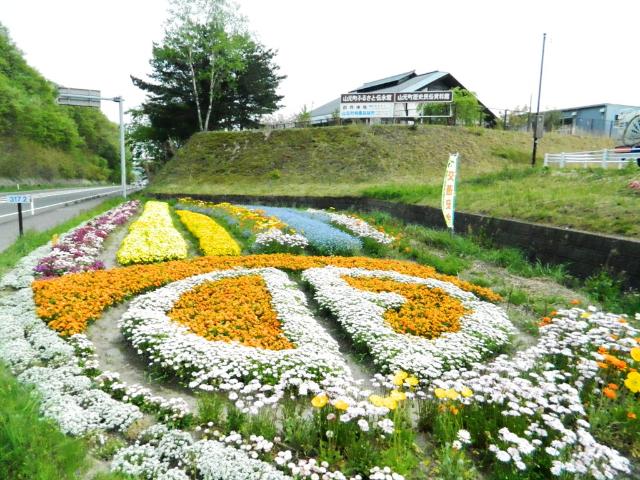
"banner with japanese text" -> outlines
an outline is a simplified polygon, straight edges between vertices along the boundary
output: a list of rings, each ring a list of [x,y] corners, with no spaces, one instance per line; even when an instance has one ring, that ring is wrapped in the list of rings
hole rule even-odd
[[[454,228],[455,203],[456,189],[456,184],[458,165],[458,153],[450,155],[446,168],[442,192],[441,206],[443,214],[447,227],[453,230]]]

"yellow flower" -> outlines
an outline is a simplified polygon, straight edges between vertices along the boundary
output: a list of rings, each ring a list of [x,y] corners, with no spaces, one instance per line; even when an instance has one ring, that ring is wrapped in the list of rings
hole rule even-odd
[[[397,401],[402,401],[406,399],[406,395],[404,392],[397,390],[392,390],[389,397]]]
[[[58,234],[54,234],[51,239],[51,242],[52,246],[56,246],[58,244],[59,238]]]
[[[460,395],[455,389],[451,388],[451,389],[446,390],[445,394],[446,398],[448,398],[452,400],[454,400],[458,399]]]
[[[374,406],[379,407],[384,406],[384,398],[378,395],[371,395],[369,398],[369,400]]]
[[[436,388],[434,391],[435,396],[440,399],[446,398],[447,396],[447,390],[445,390],[441,388]]]
[[[395,410],[397,407],[397,402],[394,398],[390,397],[384,397],[383,400],[383,406],[389,409],[390,410]]]
[[[334,403],[334,407],[339,410],[347,410],[349,406],[349,405],[346,401],[339,399]]]
[[[419,381],[415,376],[409,376],[409,377],[405,379],[405,384],[406,382],[409,386],[413,387],[417,385],[418,385]]]
[[[464,397],[467,398],[473,395],[473,391],[469,388],[465,386],[460,390],[460,394]]]
[[[592,314],[588,312],[584,312],[579,316],[584,319],[585,319],[590,317],[591,315]]]
[[[408,376],[409,375],[405,372],[403,371],[399,371],[394,375],[393,380],[393,384],[397,386],[401,386],[404,382],[404,381]]]
[[[317,408],[321,408],[325,406],[328,402],[328,398],[326,394],[322,393],[314,397],[311,401],[313,407]]]
[[[636,361],[640,362],[640,347],[633,347],[630,352],[631,358],[635,361]]]
[[[630,372],[624,382],[625,386],[634,393],[640,392],[640,373],[636,372]]]

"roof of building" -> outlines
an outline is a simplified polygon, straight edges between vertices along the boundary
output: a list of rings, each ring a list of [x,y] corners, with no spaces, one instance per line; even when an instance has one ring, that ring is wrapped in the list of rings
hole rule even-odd
[[[407,72],[377,80],[370,82],[365,83],[359,87],[350,92],[364,91],[370,89],[374,87],[380,87],[392,83],[396,83],[400,81],[410,77],[415,76],[415,70]]]
[[[464,88],[449,72],[434,71],[418,75],[413,70],[403,73],[365,83],[347,93],[374,92],[389,92],[396,93],[415,92],[424,90],[430,85],[448,76],[447,82],[452,88],[458,86]],[[333,100],[314,109],[310,112],[312,119],[320,117],[325,118],[331,116],[340,109],[340,97]],[[489,109],[480,102],[487,112],[493,114]]]
[[[640,108],[640,106],[627,105],[623,104],[601,103],[599,104],[595,104],[570,108],[557,109],[562,112],[580,110],[603,107],[611,106],[627,108]]]

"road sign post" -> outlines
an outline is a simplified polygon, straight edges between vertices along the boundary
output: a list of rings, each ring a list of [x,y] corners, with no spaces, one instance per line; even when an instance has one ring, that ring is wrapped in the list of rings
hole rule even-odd
[[[63,105],[100,107],[100,100],[108,100],[119,103],[119,115],[120,127],[119,136],[121,163],[121,171],[122,193],[124,200],[127,195],[126,188],[126,170],[125,147],[124,143],[125,139],[124,130],[123,107],[124,98],[120,96],[116,97],[102,97],[100,90],[92,90],[69,88],[59,87],[57,100],[58,104]]]
[[[32,199],[31,195],[8,195],[3,198],[4,203],[17,204],[18,213],[19,231],[19,235],[23,237],[23,226],[22,207],[22,203],[32,203]]]

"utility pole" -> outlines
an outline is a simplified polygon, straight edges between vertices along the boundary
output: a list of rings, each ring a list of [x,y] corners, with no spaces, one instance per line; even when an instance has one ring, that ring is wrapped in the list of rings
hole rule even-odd
[[[544,60],[544,56],[546,39],[546,33],[544,33],[543,36],[542,52],[541,61],[539,82],[539,86],[537,104],[536,118],[534,132],[534,137],[531,166],[535,166],[536,160],[536,154],[538,141],[539,137],[538,135],[539,131],[540,113],[541,88],[542,82]]]

